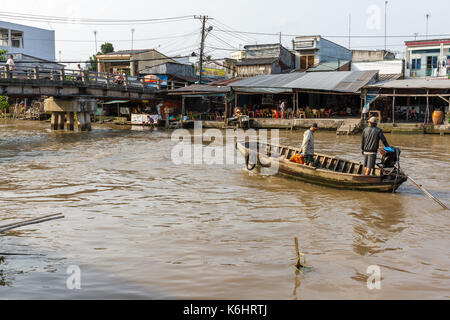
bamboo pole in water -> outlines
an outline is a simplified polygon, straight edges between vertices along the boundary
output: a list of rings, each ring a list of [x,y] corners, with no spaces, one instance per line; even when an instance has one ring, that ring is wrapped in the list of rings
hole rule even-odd
[[[65,217],[59,214],[54,214],[52,215],[51,215],[39,218],[36,218],[20,222],[10,224],[6,225],[0,226],[0,233],[7,231],[24,226],[35,224],[37,224],[48,221],[64,218]]]
[[[423,193],[436,202],[442,207],[446,210],[449,210],[449,208],[443,203],[438,199],[432,195],[425,189],[415,181],[409,176],[407,176],[409,180],[419,188]]]

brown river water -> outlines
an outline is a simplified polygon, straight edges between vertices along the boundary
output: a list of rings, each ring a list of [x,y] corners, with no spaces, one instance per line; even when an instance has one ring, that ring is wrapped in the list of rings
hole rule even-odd
[[[66,218],[21,228],[0,235],[0,299],[76,299],[80,298],[171,299],[413,299],[450,298],[450,215],[408,181],[395,193],[372,193],[331,189],[276,176],[263,176],[245,170],[241,164],[228,166],[174,165],[171,160],[172,143],[169,132],[132,130],[121,127],[95,125],[91,133],[50,132],[49,123],[25,121],[1,121],[0,128],[0,225],[24,219],[62,212]],[[397,135],[386,135],[390,143],[402,149],[401,165],[404,170],[450,207],[450,137],[435,135]],[[360,136],[339,137],[333,132],[319,131],[316,135],[316,151],[361,161]],[[67,290],[67,268],[75,264],[81,269],[81,290]],[[381,289],[369,290],[366,283],[369,276],[366,269],[372,265],[380,266],[381,274]],[[308,268],[299,273],[295,269],[294,237],[298,237],[300,249],[305,255]],[[297,145],[302,139],[302,131],[280,132],[281,144]]]

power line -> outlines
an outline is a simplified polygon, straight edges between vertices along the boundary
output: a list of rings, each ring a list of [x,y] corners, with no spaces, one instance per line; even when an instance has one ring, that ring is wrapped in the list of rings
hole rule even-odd
[[[73,60],[53,61],[32,60],[26,61],[15,61],[16,64],[27,63],[42,63],[59,64],[57,63],[66,64],[87,63],[90,63],[90,61],[82,60]],[[135,62],[154,61],[158,61],[171,60],[175,59],[192,57],[192,55],[187,55],[183,56],[170,56],[172,57],[167,56],[159,58],[138,59],[136,59],[130,58],[130,62]],[[104,62],[108,62],[107,60]],[[125,59],[124,62],[126,62]]]
[[[227,33],[231,36],[232,36],[245,42],[251,42],[249,43],[257,42],[257,39],[254,38],[244,34],[245,35],[240,35],[239,33],[235,33],[234,30],[231,29],[234,29],[217,20],[215,20],[215,23],[219,24],[217,25],[216,25],[213,23],[211,24],[215,25],[218,29],[223,28],[229,29]],[[221,27],[220,27],[219,25],[221,25]]]
[[[238,31],[234,31],[232,32],[243,34],[248,34],[268,36],[279,36],[281,33],[268,33],[260,32]],[[384,35],[380,36],[381,35],[351,35],[351,38],[384,38]],[[414,38],[416,35],[392,35],[386,37],[389,38]],[[331,38],[348,38],[350,35],[322,35],[322,37]],[[309,35],[289,34],[281,34],[282,37],[304,37]],[[430,37],[449,37],[450,34],[436,34],[434,35],[427,35]],[[229,33],[230,31],[222,29],[217,29],[214,31]],[[425,35],[418,35],[416,37],[425,37]]]
[[[238,49],[224,40],[220,38],[213,34],[210,35],[219,41],[223,43],[231,48],[233,48],[234,51],[238,50]]]
[[[83,18],[71,17],[51,16],[28,14],[17,13],[7,12],[2,12],[0,15],[1,18],[13,19],[30,21],[59,23],[66,24],[75,24],[98,25],[117,25],[140,24],[150,24],[155,23],[174,22],[193,19],[195,17],[192,15],[181,16],[175,17],[161,18],[147,19],[101,19]]]

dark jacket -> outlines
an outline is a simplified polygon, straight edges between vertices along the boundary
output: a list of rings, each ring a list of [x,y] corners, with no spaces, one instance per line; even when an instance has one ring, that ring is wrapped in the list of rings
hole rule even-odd
[[[383,133],[382,129],[379,128],[375,126],[371,126],[364,129],[362,136],[362,139],[361,148],[363,152],[378,152],[379,144],[380,139],[381,139],[385,147],[388,147],[389,145]]]

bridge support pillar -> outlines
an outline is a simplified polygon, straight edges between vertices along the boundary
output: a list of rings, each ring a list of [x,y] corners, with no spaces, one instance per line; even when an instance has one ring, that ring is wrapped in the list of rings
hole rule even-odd
[[[74,131],[74,112],[67,112],[66,116],[67,122],[66,121],[67,125],[67,129],[70,131]]]
[[[60,130],[64,130],[65,122],[65,113],[63,112],[59,112],[58,115],[58,129]]]
[[[77,98],[73,99],[59,99],[52,97],[45,100],[44,105],[44,110],[52,113],[51,124],[51,130],[64,130],[64,126],[67,120],[67,129],[74,132],[75,122],[75,112],[77,119],[77,126],[79,131],[91,131],[91,120],[90,115],[95,113],[97,109],[97,101],[94,99]]]
[[[77,114],[78,126],[78,130],[81,131],[86,131],[85,113],[83,112],[78,112]]]
[[[86,128],[89,132],[90,131],[92,130],[91,123],[91,117],[89,112],[85,112],[85,118]]]
[[[58,130],[58,113],[56,112],[52,112],[51,115],[51,129],[54,130]]]

